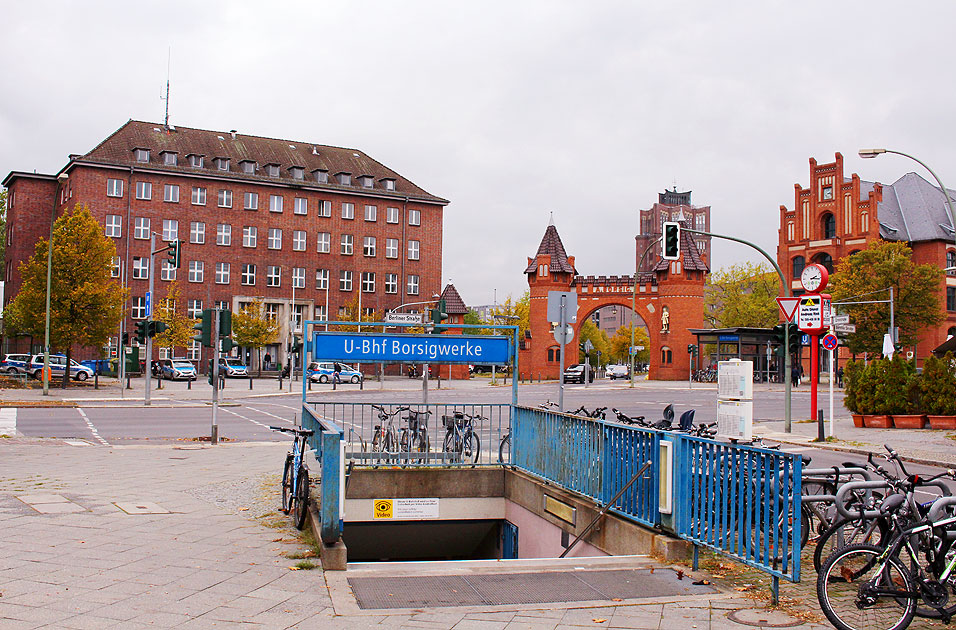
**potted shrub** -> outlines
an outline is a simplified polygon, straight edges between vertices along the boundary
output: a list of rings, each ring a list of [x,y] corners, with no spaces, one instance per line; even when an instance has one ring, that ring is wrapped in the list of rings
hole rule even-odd
[[[948,353],[941,359],[931,355],[924,362],[923,371],[919,378],[919,385],[917,391],[920,398],[920,410],[928,416],[930,427],[936,429],[956,429],[956,373],[953,368],[956,364],[952,353]]]
[[[896,416],[903,417],[905,429],[906,416],[912,415],[914,408],[907,395],[908,386],[915,374],[915,365],[911,362],[905,360],[897,353],[892,360],[883,359],[879,362],[882,369],[882,374],[876,385],[875,400],[875,411],[877,415],[891,416],[886,424],[887,427],[894,426]],[[923,428],[921,419],[919,428]]]
[[[865,365],[859,360],[854,360],[849,362],[845,365],[844,378],[845,388],[844,403],[845,407],[850,411],[854,422],[854,426],[859,427],[864,427],[864,412],[861,408],[862,398],[859,393],[867,387],[864,378]]]

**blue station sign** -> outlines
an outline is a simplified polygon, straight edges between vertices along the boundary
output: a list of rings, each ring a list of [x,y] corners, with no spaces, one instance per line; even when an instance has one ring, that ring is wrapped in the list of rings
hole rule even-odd
[[[504,364],[510,361],[511,345],[507,337],[499,336],[404,335],[367,333],[338,333],[314,332],[312,356],[317,360],[336,360],[346,362],[377,363],[404,362],[411,363]]]

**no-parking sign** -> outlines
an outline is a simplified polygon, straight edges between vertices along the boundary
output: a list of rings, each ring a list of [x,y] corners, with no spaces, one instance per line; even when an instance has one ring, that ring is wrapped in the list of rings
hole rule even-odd
[[[838,338],[833,333],[829,333],[821,338],[821,342],[824,348],[828,350],[835,350],[838,345]]]

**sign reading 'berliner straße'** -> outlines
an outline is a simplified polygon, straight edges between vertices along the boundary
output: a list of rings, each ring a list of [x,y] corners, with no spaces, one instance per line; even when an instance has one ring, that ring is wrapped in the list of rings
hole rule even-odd
[[[433,336],[397,335],[362,333],[335,333],[315,332],[313,342],[313,357],[318,359],[368,363],[383,362],[491,364],[509,363],[511,346],[509,338],[502,336],[453,336],[449,335]]]

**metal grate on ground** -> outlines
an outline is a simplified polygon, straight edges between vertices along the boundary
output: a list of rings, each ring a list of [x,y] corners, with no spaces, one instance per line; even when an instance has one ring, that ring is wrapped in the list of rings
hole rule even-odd
[[[716,589],[708,585],[694,585],[690,578],[678,579],[677,571],[668,568],[646,569],[477,574],[473,575],[364,577],[347,578],[360,608],[365,609],[411,608],[525,604],[647,598],[667,596],[688,596],[717,593]]]

